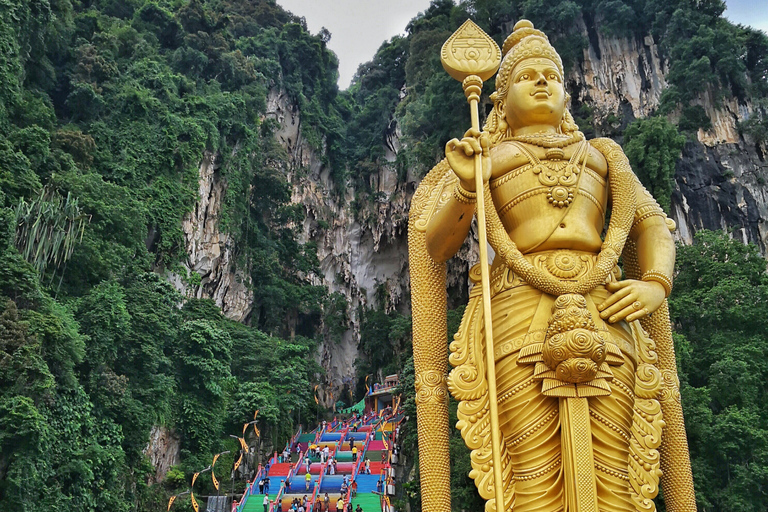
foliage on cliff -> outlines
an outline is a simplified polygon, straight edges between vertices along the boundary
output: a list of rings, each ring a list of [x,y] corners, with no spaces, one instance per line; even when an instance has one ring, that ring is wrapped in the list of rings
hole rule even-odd
[[[0,510],[160,510],[165,492],[188,487],[190,472],[207,467],[214,452],[234,447],[227,434],[237,433],[258,408],[262,435],[276,444],[285,441],[299,412],[314,416],[310,381],[319,372],[311,357],[326,290],[309,283],[318,267],[314,248],[296,241],[303,210],[291,205],[284,151],[273,138],[275,124],[266,113],[268,90],[282,87],[302,110],[306,135],[319,147],[338,144],[337,62],[323,37],[308,34],[304,21],[269,1],[27,0],[0,2],[0,213],[3,228],[0,237]],[[236,240],[239,264],[258,285],[251,328],[225,319],[211,302],[185,299],[160,276],[186,258],[181,219],[193,209],[197,197],[198,166],[205,152],[218,155],[217,170],[228,187],[220,223]],[[181,440],[182,464],[165,486],[146,486],[155,474],[144,454],[153,424],[172,429]],[[286,339],[285,317],[304,317],[302,336]],[[220,479],[229,480],[228,470],[222,462]],[[199,491],[210,491],[210,483],[201,481]]]

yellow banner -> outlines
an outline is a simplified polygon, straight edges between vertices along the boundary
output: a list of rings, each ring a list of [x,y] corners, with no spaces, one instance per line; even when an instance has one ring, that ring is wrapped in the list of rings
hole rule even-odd
[[[234,465],[233,471],[236,471],[239,467],[241,463],[243,456],[241,452],[240,456]]]
[[[246,443],[245,439],[241,437],[242,438],[238,438],[239,441],[243,450],[247,453],[249,450],[248,444]]]
[[[217,491],[219,490],[219,483],[215,476],[215,472],[214,468],[217,461],[221,454],[215,454],[211,465],[212,479],[214,486]]]
[[[177,496],[172,496],[169,501],[167,511],[170,511],[170,509],[175,500],[176,500]]]
[[[199,507],[197,502],[193,494],[191,492],[191,500],[193,508],[195,512],[199,512]]]
[[[259,411],[258,409],[256,410],[255,411],[254,416],[254,420],[255,420]]]
[[[370,376],[371,375],[366,375],[365,381],[366,393],[367,394],[371,393],[370,392],[370,388],[368,385],[368,380]]]
[[[193,489],[196,480],[200,473],[198,472],[197,472],[193,475],[192,484],[191,482],[191,486]]]
[[[249,425],[249,423],[245,423],[247,424],[244,424],[243,429],[243,433],[242,431],[243,438],[245,435],[245,431],[246,433],[247,428]]]
[[[253,425],[256,436],[259,436],[260,438],[260,432],[258,428],[257,428],[255,424]]]
[[[314,399],[317,405],[318,404],[319,406],[319,401],[317,395],[317,390],[319,386],[320,385],[315,385],[314,390]]]

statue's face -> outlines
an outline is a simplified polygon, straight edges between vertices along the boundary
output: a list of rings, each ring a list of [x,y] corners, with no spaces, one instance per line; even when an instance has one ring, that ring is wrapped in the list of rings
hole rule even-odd
[[[565,94],[562,77],[555,63],[545,58],[529,58],[522,61],[515,66],[510,75],[510,84],[505,103],[507,123],[514,129],[536,125],[550,125],[556,127],[560,124],[565,108]]]

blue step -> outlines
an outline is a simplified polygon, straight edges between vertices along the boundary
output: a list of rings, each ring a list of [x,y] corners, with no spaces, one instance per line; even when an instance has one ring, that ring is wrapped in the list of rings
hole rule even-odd
[[[360,474],[355,478],[358,485],[357,493],[366,493],[373,492],[377,490],[377,483],[379,479],[379,475],[370,475]]]

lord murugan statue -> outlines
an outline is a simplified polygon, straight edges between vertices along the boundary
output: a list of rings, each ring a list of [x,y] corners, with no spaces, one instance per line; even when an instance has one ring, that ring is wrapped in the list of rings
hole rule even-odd
[[[666,298],[672,290],[675,252],[672,222],[635,176],[619,144],[604,138],[587,141],[568,112],[562,60],[546,35],[522,19],[500,49],[471,21],[464,24],[442,56],[444,66],[455,78],[463,79],[465,92],[473,108],[473,126],[462,139],[447,142],[445,159],[431,170],[414,195],[410,212],[409,237],[422,506],[426,512],[450,512],[448,392],[459,402],[457,427],[471,451],[472,477],[488,510],[592,512],[653,511],[660,482],[668,512],[696,511]],[[481,260],[468,273],[472,286],[463,319],[447,355],[445,262],[458,251],[469,232],[476,212],[480,231]],[[499,64],[473,75],[472,62],[492,62],[495,51],[500,61],[490,111],[482,131],[478,130],[476,107],[483,82]],[[493,262],[484,261],[485,238],[494,252]],[[468,64],[470,71],[455,71]]]

